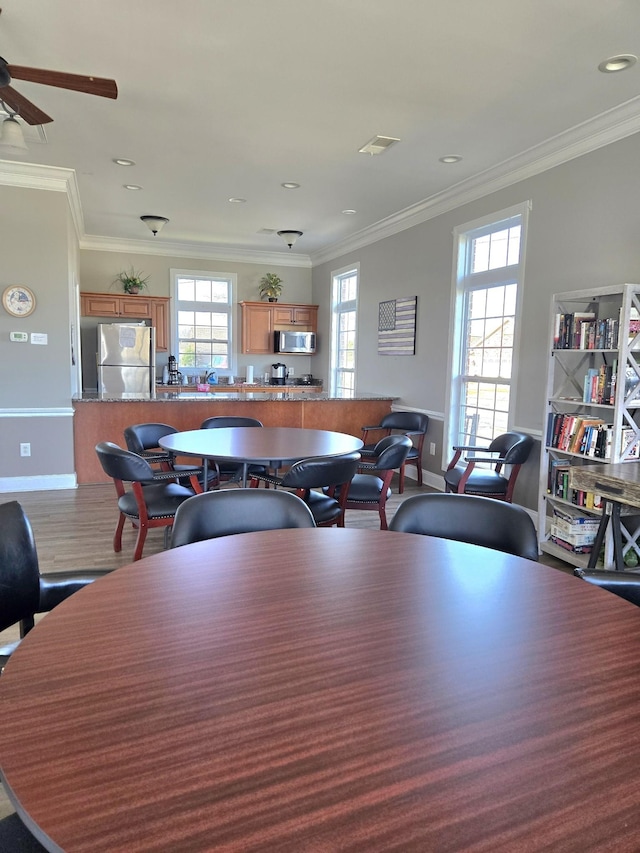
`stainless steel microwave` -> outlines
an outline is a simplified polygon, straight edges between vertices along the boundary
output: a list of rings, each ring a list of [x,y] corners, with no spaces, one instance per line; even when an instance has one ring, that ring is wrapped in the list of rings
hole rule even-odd
[[[275,338],[274,343],[274,352],[279,353],[313,354],[316,350],[316,333],[305,331],[276,331],[274,334]]]

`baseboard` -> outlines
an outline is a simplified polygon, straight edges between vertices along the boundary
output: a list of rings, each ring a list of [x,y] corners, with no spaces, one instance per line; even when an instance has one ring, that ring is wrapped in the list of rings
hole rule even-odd
[[[0,493],[11,492],[19,492],[49,490],[77,489],[77,479],[75,473],[70,474],[50,475],[27,477],[0,477]]]

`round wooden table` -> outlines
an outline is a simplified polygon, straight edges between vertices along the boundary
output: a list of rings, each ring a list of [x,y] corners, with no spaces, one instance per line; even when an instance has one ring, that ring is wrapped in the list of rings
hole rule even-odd
[[[640,612],[628,602],[560,571],[505,554],[451,541],[386,531],[334,528],[253,533],[194,544],[151,556],[106,576],[61,604],[26,637],[1,676],[0,767],[15,806],[48,849],[78,853],[160,851],[195,853],[202,851],[451,851],[637,851],[640,832],[638,785],[640,770]]]
[[[319,456],[337,456],[360,450],[363,445],[362,440],[347,434],[323,430],[282,427],[234,427],[226,428],[192,430],[168,435],[158,442],[162,448],[177,455],[194,456],[204,460],[213,459],[242,463],[243,468],[242,483],[246,486],[248,468],[250,464],[264,464],[277,471],[283,464],[292,464],[303,459]],[[208,482],[206,464],[204,482]]]

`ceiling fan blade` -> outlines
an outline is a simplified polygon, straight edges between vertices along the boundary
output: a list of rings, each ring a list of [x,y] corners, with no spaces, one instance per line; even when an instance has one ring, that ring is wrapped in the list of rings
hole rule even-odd
[[[42,125],[53,121],[53,119],[10,86],[5,86],[0,88],[0,99],[24,120],[27,124],[34,125]]]
[[[8,70],[12,78],[95,95],[113,99],[117,98],[118,92],[115,80],[33,68],[15,65],[8,65]]]

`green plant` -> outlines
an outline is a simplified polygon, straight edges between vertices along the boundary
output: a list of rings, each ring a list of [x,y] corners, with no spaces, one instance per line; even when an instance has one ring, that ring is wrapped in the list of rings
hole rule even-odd
[[[121,271],[117,276],[113,283],[121,283],[124,293],[131,294],[135,294],[147,287],[147,283],[150,276],[143,277],[142,271],[136,272],[132,265],[129,271]]]
[[[276,299],[280,296],[283,287],[282,280],[276,273],[266,273],[260,281],[260,294],[261,298]]]

